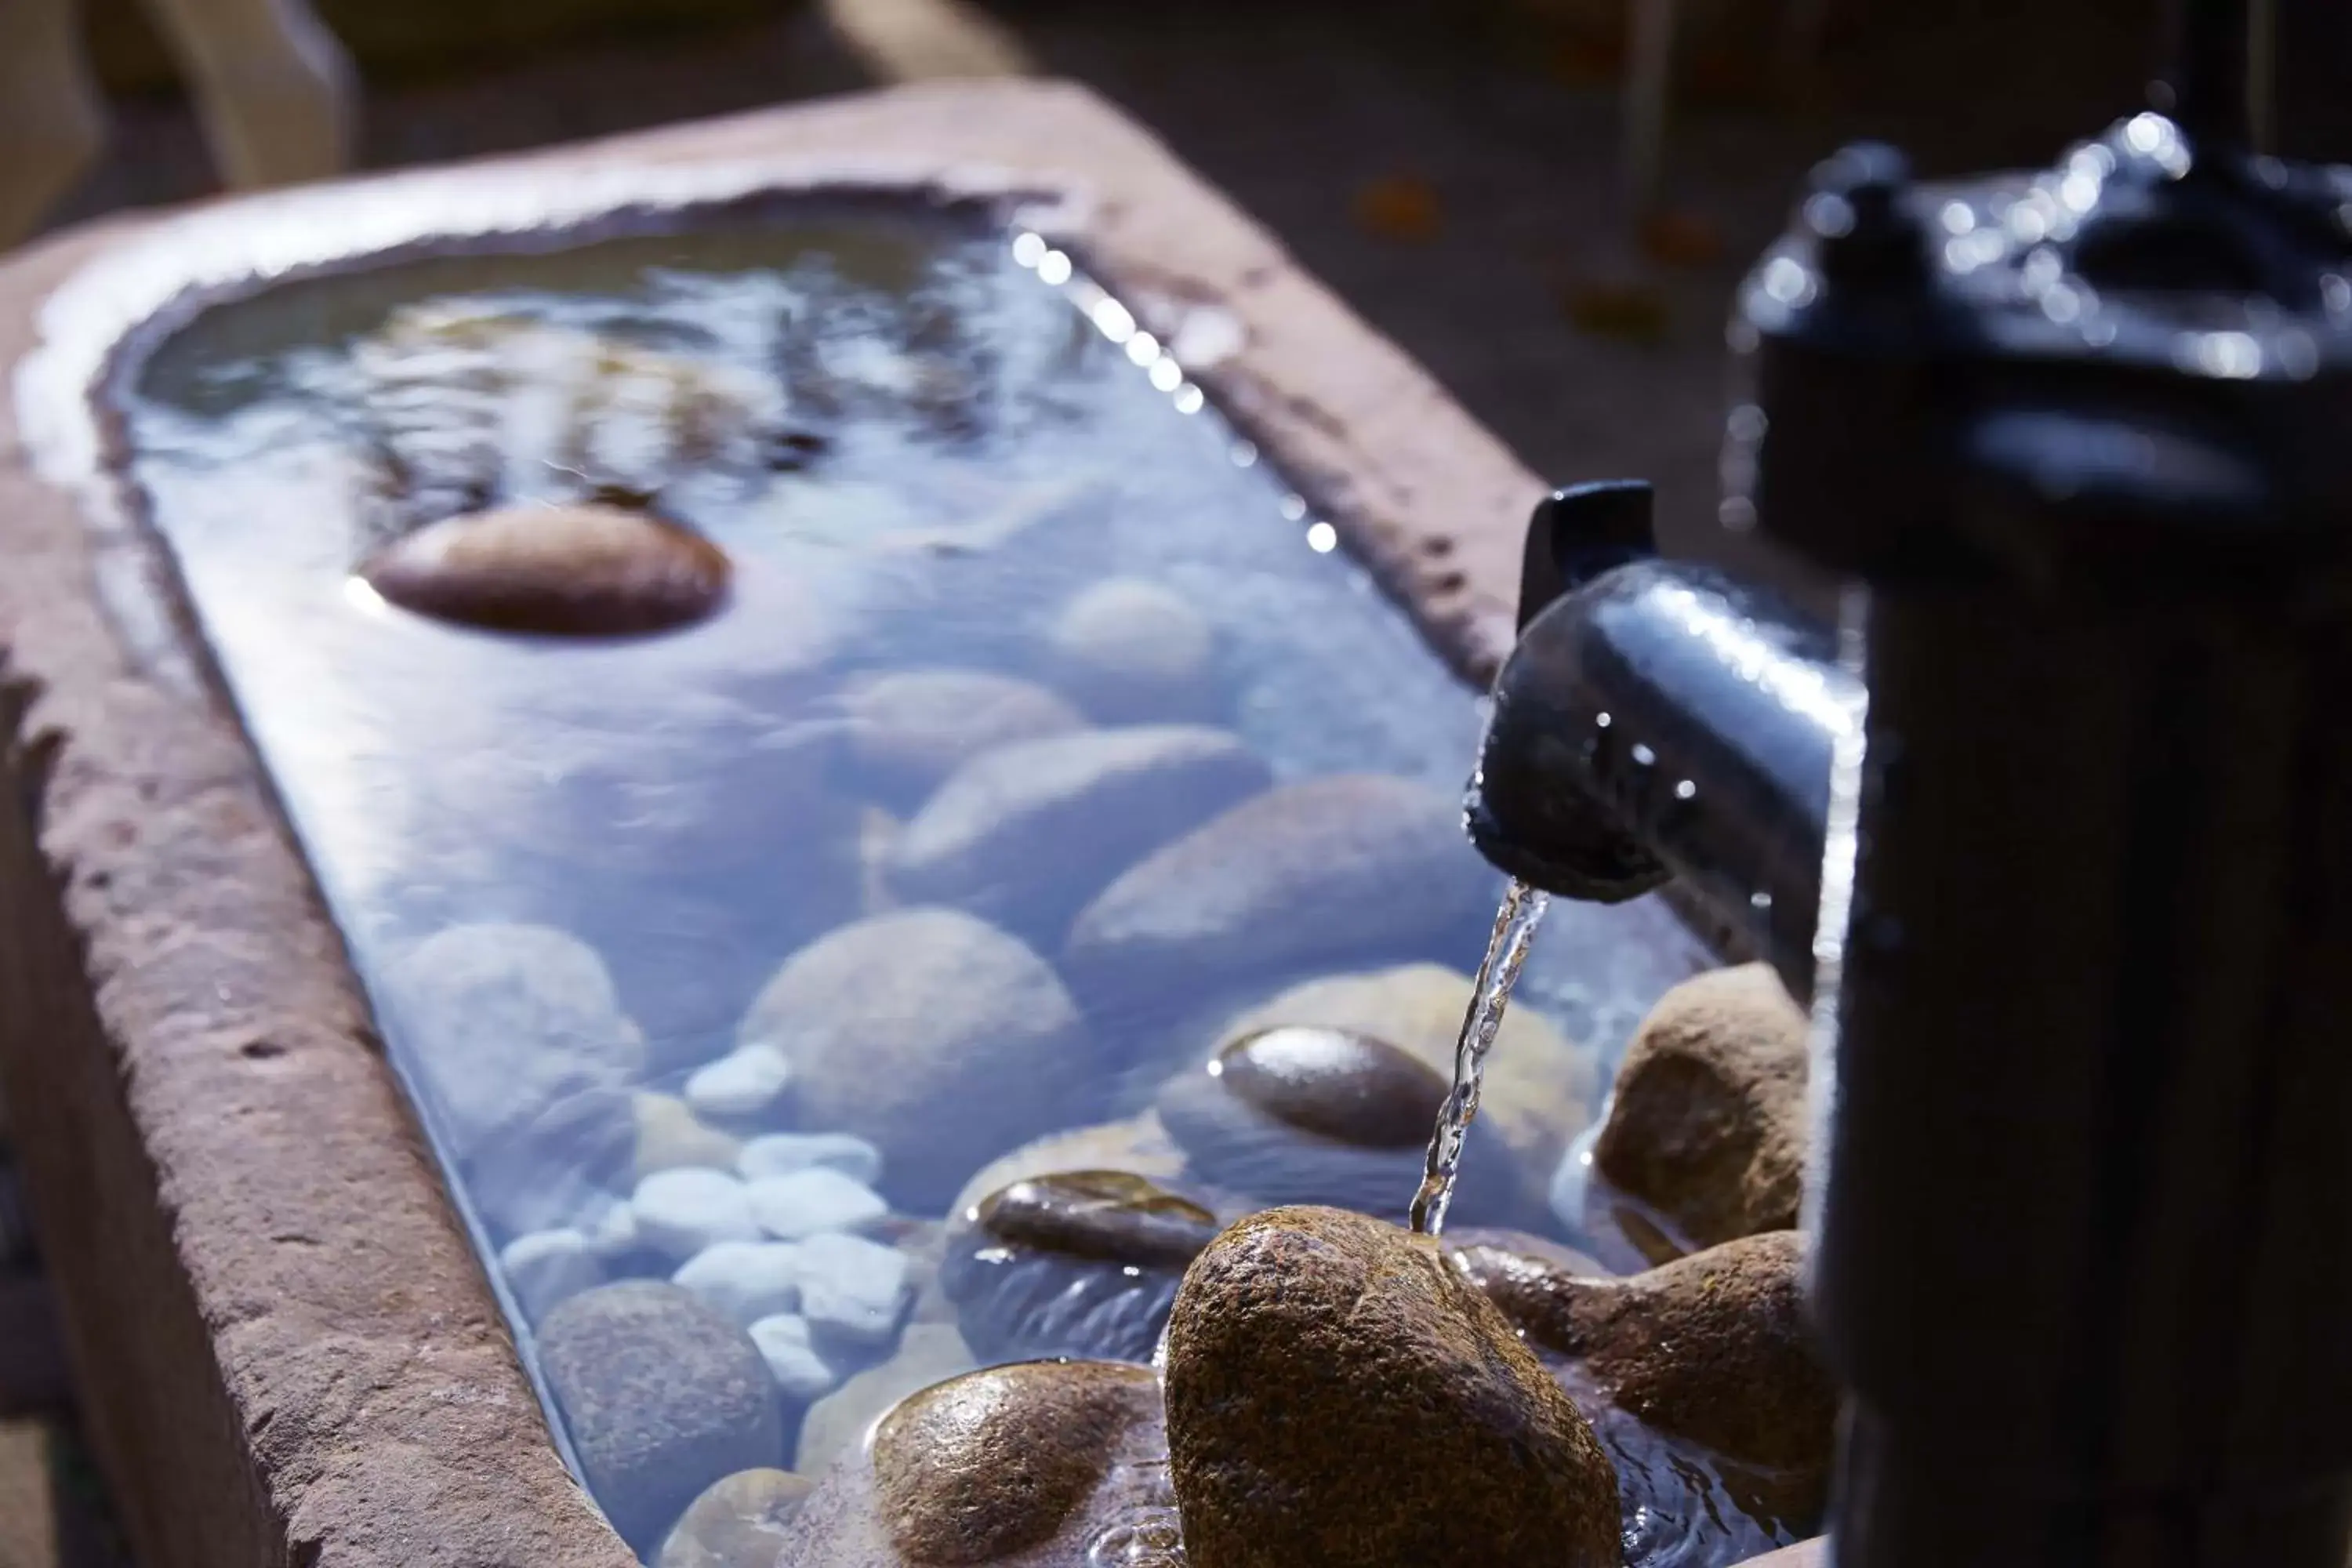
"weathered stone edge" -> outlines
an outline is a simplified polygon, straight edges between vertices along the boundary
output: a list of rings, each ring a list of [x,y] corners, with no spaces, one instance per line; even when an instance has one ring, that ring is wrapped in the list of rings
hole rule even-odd
[[[218,694],[172,680],[156,656],[189,650],[159,550],[110,512],[106,489],[74,494],[30,472],[12,384],[0,387],[0,627],[5,775],[20,808],[0,818],[0,1079],[71,1327],[95,1437],[115,1477],[131,1540],[148,1565],[622,1563],[629,1561],[558,1463],[481,1276],[383,1064],[344,954],[242,732]],[[1146,317],[1213,300],[1243,319],[1248,342],[1204,379],[1466,671],[1481,671],[1507,647],[1519,526],[1540,487],[1399,352],[1374,335],[1148,136],[1082,91],[1064,85],[942,84],[744,117],[509,162],[534,180],[605,162],[802,161],[862,165],[877,155],[987,165],[1068,194],[1058,234]],[[0,363],[14,365],[36,344],[39,306],[70,276],[154,232],[135,222],[69,233],[0,266]],[[127,539],[141,585],[103,589],[98,577]],[[134,611],[161,605],[165,618],[142,634]]]

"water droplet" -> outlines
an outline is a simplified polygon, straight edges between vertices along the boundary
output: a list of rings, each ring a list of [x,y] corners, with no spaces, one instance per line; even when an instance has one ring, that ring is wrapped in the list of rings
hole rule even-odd
[[[1070,259],[1066,255],[1055,250],[1048,250],[1037,262],[1037,271],[1041,279],[1050,285],[1058,286],[1067,283],[1073,276],[1074,268]]]
[[[1311,525],[1307,531],[1307,541],[1310,548],[1319,553],[1328,553],[1336,548],[1338,542],[1337,531],[1330,522],[1318,521]]]

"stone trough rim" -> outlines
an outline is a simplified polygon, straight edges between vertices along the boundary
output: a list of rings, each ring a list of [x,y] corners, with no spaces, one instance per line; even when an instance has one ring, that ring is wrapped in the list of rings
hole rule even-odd
[[[463,1356],[488,1405],[532,1393],[479,1224],[418,1138],[414,1099],[394,1088],[353,963],[196,633],[166,546],[146,525],[108,398],[126,375],[205,308],[325,270],[368,270],[451,245],[446,233],[395,257],[356,218],[389,194],[422,195],[475,220],[474,237],[550,251],[709,216],[741,202],[872,199],[964,209],[1042,233],[1151,324],[1161,305],[1211,304],[1239,318],[1245,338],[1224,363],[1186,367],[1223,413],[1311,502],[1457,675],[1480,682],[1509,645],[1521,528],[1542,486],[1419,368],[1307,274],[1266,233],[1132,121],[1082,87],[992,80],[898,88],[437,169],[409,171],[84,226],[0,261],[0,749],[23,818],[0,824],[1,891],[0,967],[60,983],[59,996],[0,1002],[0,1089],[39,1117],[47,1071],[89,1073],[92,1116],[120,1115],[150,1257],[203,1336],[205,1415],[231,1423],[234,1472],[180,1482],[133,1457],[178,1438],[133,1435],[163,1394],[119,1386],[100,1360],[158,1327],[112,1324],[111,1282],[73,1246],[54,1258],[95,1430],[142,1561],[156,1568],[241,1562],[240,1539],[306,1566],[509,1562],[514,1512],[552,1509],[572,1475],[538,1463],[563,1442],[533,1407],[474,1436],[504,1468],[459,1505],[406,1480],[403,1505],[436,1531],[430,1546],[381,1537],[364,1515],[385,1489],[376,1450],[442,1431],[414,1412],[358,1432],[320,1396],[283,1421],[293,1382],[232,1333],[271,1319],[331,1359],[353,1326],[307,1295],[249,1301],[238,1266],[268,1259],[271,1289],[319,1279],[330,1259],[367,1270],[347,1224],[359,1205],[390,1210],[453,1276],[420,1285],[438,1304],[385,1310],[417,1355],[385,1375],[375,1404],[453,1398],[423,1361]],[[383,1190],[348,1194],[272,1190],[270,1215],[247,1213],[205,1183],[236,1166],[231,1134],[174,1095],[220,1093],[253,1117],[322,1108],[361,1131]],[[194,818],[224,816],[221,881],[261,895],[260,930],[215,931],[208,889],[167,881],[154,903],[120,906],[107,889],[142,886],[152,807],[179,850],[205,838]],[[175,991],[174,942],[204,963],[217,937],[265,986],[250,1002]],[[591,1510],[525,1521],[569,1563],[634,1561]],[[21,1140],[36,1186],[89,1195],[68,1152],[34,1130]],[[240,224],[258,217],[341,238],[310,258]],[[60,1067],[31,1060],[35,1036],[63,1035],[95,1059]],[[562,200],[499,205],[535,176]],[[199,1049],[247,1035],[226,1075]],[[54,1196],[47,1234],[77,1225],[69,1199]],[[329,1258],[288,1272],[292,1238]],[[188,1530],[211,1506],[234,1529]],[[517,231],[555,211],[572,226]]]

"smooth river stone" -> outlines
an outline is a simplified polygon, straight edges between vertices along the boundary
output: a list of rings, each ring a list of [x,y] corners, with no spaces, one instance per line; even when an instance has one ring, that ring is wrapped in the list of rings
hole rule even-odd
[[[740,1471],[716,1483],[694,1501],[666,1539],[653,1568],[774,1568],[776,1558],[792,1538],[793,1524],[815,1485],[811,1479],[780,1468]]]
[[[866,1140],[844,1133],[774,1133],[754,1138],[744,1144],[737,1160],[737,1170],[748,1180],[783,1175],[812,1168],[832,1169],[870,1187],[878,1182],[882,1167],[880,1152]]]
[[[1282,1025],[1243,1038],[1220,1052],[1208,1068],[1229,1093],[1266,1114],[1300,1130],[1366,1148],[1422,1148],[1427,1144],[1450,1083],[1415,1058],[1379,1039],[1346,1031]]]
[[[1036,684],[992,672],[943,668],[898,670],[859,679],[846,687],[840,700],[848,721],[847,743],[852,762],[880,796],[890,804],[910,805],[920,801],[965,762],[996,746],[1070,733],[1084,728],[1087,721],[1063,698]]]
[[[1464,838],[1457,799],[1411,781],[1379,775],[1340,775],[1289,784],[1253,797],[1148,858],[1116,879],[1076,917],[1065,950],[1065,973],[1091,1005],[1107,1005],[1169,984],[1171,977],[1215,977],[1225,984],[1349,961],[1420,955],[1413,950],[1474,944],[1491,921],[1498,881]]]
[[[841,1374],[816,1347],[814,1330],[806,1318],[794,1313],[780,1313],[753,1321],[747,1331],[765,1359],[782,1394],[795,1407],[805,1406],[831,1393],[841,1382]]]
[[[646,514],[598,505],[544,506],[525,504],[446,518],[400,537],[363,563],[359,574],[384,600],[429,617],[491,630],[551,636],[608,637],[646,634],[682,626],[707,617],[724,602],[732,573],[728,558],[714,543],[686,529]]]
[[[748,1190],[754,1217],[766,1233],[785,1240],[798,1240],[826,1232],[857,1232],[873,1226],[889,1215],[888,1204],[868,1186],[836,1170],[817,1166],[750,1182]]]
[[[820,1347],[861,1353],[889,1343],[912,1298],[911,1264],[907,1255],[891,1247],[852,1235],[815,1235],[799,1245],[802,1297],[801,1310]]]
[[[1615,1473],[1584,1418],[1495,1306],[1447,1265],[1433,1243],[1377,1220],[1328,1209],[1286,1208],[1255,1215],[1223,1234],[1188,1272],[1170,1325],[1165,1380],[1171,1466],[1189,1568],[1295,1568],[1303,1563],[1413,1564],[1417,1568],[1493,1568],[1496,1564],[1542,1563],[1551,1568],[1618,1568],[1621,1520]]]
[[[419,943],[389,966],[387,992],[436,1125],[460,1163],[526,1129],[571,1095],[625,1083],[645,1070],[644,1037],[625,1015],[606,966],[593,950],[560,929],[525,924],[481,923],[447,927]]]
[[[1155,726],[1095,731],[1008,744],[978,755],[948,778],[897,839],[889,872],[890,886],[902,900],[958,906],[1040,940],[1058,942],[1076,910],[1134,861],[1271,784],[1270,768],[1230,731],[1194,726]]]
[[[591,1289],[561,1304],[538,1331],[540,1363],[568,1427],[590,1490],[625,1541],[641,1553],[650,1550],[703,1490],[730,1474],[775,1464],[784,1441],[782,1405],[767,1365],[747,1333],[686,1291],[665,1282],[631,1281]]]
[[[891,1358],[857,1373],[810,1407],[798,1438],[793,1468],[801,1473],[822,1477],[840,1458],[861,1447],[874,1422],[906,1395],[974,1369],[975,1360],[952,1324],[911,1324]],[[814,1562],[830,1564],[831,1559],[818,1558]]]
[[[837,929],[788,959],[754,1001],[739,1031],[744,1044],[773,1044],[793,1062],[800,1113],[807,1123],[863,1137],[883,1153],[882,1190],[903,1213],[940,1215],[966,1178],[984,1163],[1041,1133],[1079,1121],[1095,1092],[1085,1031],[1076,1007],[1050,966],[1017,939],[961,911],[921,908],[874,918]]]
[[[659,1172],[640,1181],[632,1198],[637,1237],[646,1246],[675,1259],[687,1259],[721,1242],[752,1242],[761,1239],[744,1183],[727,1172],[690,1167]]]
[[[732,1240],[719,1242],[696,1254],[674,1273],[671,1282],[690,1291],[731,1321],[743,1325],[793,1310],[799,1303],[802,1269],[798,1248],[789,1243]]]
[[[1018,1361],[1062,1357],[1143,1363],[1151,1359],[1183,1269],[1216,1236],[1218,1222],[1208,1209],[1127,1173],[1087,1170],[1023,1180],[980,1201],[971,1215],[950,1222],[940,1274],[940,1289],[956,1309],[959,1327],[976,1354],[988,1361]]]
[[[791,1063],[781,1052],[763,1045],[740,1048],[695,1070],[685,1082],[683,1099],[697,1114],[724,1120],[754,1117],[772,1107],[784,1092],[791,1079]]]
[[[1205,617],[1179,594],[1147,580],[1117,577],[1096,584],[1069,602],[1058,615],[1047,637],[1055,679],[1097,721],[1108,723],[1197,721],[1215,715],[1218,706],[1215,636]]]
[[[591,1237],[575,1230],[562,1228],[521,1235],[499,1252],[499,1267],[527,1321],[537,1323],[564,1300],[604,1281],[604,1265]]]
[[[1769,965],[1756,963],[1706,973],[1675,986],[1652,1008],[1627,1049],[1592,1155],[1593,1167],[1619,1190],[1654,1207],[1698,1247],[1797,1226],[1808,1146],[1809,1022]]]

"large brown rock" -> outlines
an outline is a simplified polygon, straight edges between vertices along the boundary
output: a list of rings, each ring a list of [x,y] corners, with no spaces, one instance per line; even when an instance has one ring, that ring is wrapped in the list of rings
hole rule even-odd
[[[1623,1058],[1608,1116],[1592,1152],[1595,1167],[1613,1186],[1658,1210],[1699,1247],[1797,1225],[1807,1149],[1808,1022],[1769,966],[1756,963],[1699,975],[1669,990],[1646,1016]]]
[[[1615,1475],[1582,1416],[1495,1308],[1442,1259],[1435,1245],[1381,1222],[1336,1209],[1292,1208],[1265,1211],[1227,1230],[1193,1266],[1180,1291],[1169,1335],[1166,1381],[1171,1462],[1190,1568],[1298,1568],[1304,1564],[1414,1564],[1416,1568],[1490,1568],[1498,1563],[1541,1563],[1552,1568],[1615,1568],[1620,1546]]]
[[[727,557],[711,542],[664,520],[612,507],[520,505],[442,519],[397,540],[363,564],[361,574],[386,600],[427,616],[494,630],[547,635],[612,637],[668,630],[701,619],[718,608],[726,596],[731,571]]]
[[[792,1062],[798,1104],[807,1126],[863,1136],[882,1152],[885,1192],[909,1213],[940,1215],[976,1168],[1037,1135],[1080,1121],[1087,1093],[1085,1037],[1076,1007],[1052,970],[1019,940],[970,915],[944,909],[918,909],[871,918],[835,930],[787,960],[760,994],[740,1028],[740,1042],[772,1044]]]
[[[1162,1412],[1157,1380],[1145,1367],[1081,1362],[1024,1363],[972,1373],[909,1394],[877,1423],[870,1450],[854,1452],[834,1468],[806,1509],[800,1530],[774,1568],[1075,1568],[1105,1559],[1089,1552],[1150,1531],[1173,1536]],[[1112,1563],[1166,1561],[1113,1555]]]
[[[1617,1405],[1656,1431],[1688,1439],[1743,1465],[1826,1479],[1839,1394],[1805,1317],[1801,1283],[1803,1244],[1799,1232],[1784,1231],[1736,1240],[1627,1279],[1579,1277],[1524,1257],[1475,1245],[1454,1252],[1455,1263],[1546,1358],[1574,1364]]]

